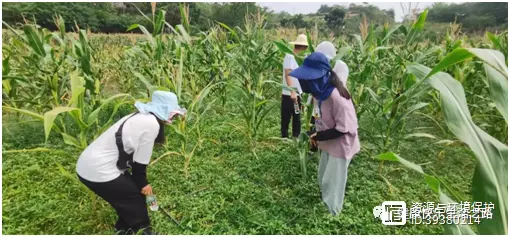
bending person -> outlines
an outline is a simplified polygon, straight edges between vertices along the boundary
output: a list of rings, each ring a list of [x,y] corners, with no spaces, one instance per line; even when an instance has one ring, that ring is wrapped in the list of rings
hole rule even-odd
[[[319,113],[319,117],[316,121],[316,130],[318,131],[310,136],[311,143],[317,145],[322,152],[318,173],[318,181],[323,200],[332,214],[336,215],[342,211],[349,164],[354,155],[360,151],[360,145],[357,130],[358,127],[355,109],[351,99],[351,96],[346,87],[333,70],[331,70],[328,58],[323,53],[315,52],[308,56],[304,61],[303,65],[291,72],[290,75],[298,79],[303,92],[312,94],[314,98],[318,101]]]
[[[164,123],[171,123],[177,115],[185,115],[185,110],[179,107],[176,95],[170,92],[156,91],[152,97],[152,101],[146,104],[138,102],[135,105],[139,112],[128,115],[121,119],[102,134],[83,151],[79,158],[76,168],[79,180],[95,193],[109,203],[115,210],[118,216],[115,228],[119,234],[132,234],[140,232],[144,234],[153,234],[150,225],[145,196],[154,194],[146,176],[146,170],[151,157],[154,144],[161,144],[165,142]],[[131,174],[127,169],[131,167]]]

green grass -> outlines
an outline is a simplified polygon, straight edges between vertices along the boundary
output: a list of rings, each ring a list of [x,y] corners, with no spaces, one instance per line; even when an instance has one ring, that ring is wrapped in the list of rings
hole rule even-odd
[[[396,163],[385,163],[383,172],[394,188],[392,193],[378,174],[379,162],[373,159],[369,149],[374,141],[361,135],[361,144],[365,149],[355,157],[349,168],[348,182],[343,212],[337,217],[332,217],[321,200],[316,178],[318,158],[308,161],[308,175],[304,181],[301,176],[297,152],[290,143],[268,139],[279,135],[279,109],[275,108],[273,113],[265,123],[257,149],[258,160],[253,156],[241,135],[222,122],[242,123],[240,119],[225,113],[210,113],[203,134],[219,143],[206,142],[191,161],[188,180],[183,174],[184,158],[172,156],[164,158],[148,170],[149,179],[159,200],[160,207],[166,210],[181,223],[182,229],[160,211],[150,213],[152,223],[156,231],[165,234],[443,234],[442,226],[426,225],[386,226],[372,216],[372,208],[386,201],[427,202],[438,202],[437,196],[426,186],[422,176]],[[59,139],[51,139],[46,146],[65,152],[40,152],[4,153],[2,162],[3,200],[2,234],[112,234],[116,215],[113,209],[100,198],[95,209],[89,196],[75,179],[75,164],[80,152],[66,147]],[[442,147],[424,139],[403,142],[398,152],[402,157],[416,163],[428,163],[425,167],[433,170],[444,180],[466,201],[470,201],[469,186],[474,168],[474,160],[464,147]],[[45,146],[42,124],[37,122],[15,123],[14,118],[4,116],[3,133],[3,150],[26,149]],[[62,175],[55,162],[60,163],[71,175],[71,179]],[[161,154],[163,150],[155,150],[154,158]],[[372,125],[367,122],[361,121],[360,127]],[[443,158],[437,157],[440,150],[444,150]],[[173,134],[169,133],[168,138],[171,145]],[[416,119],[415,124],[424,122]]]

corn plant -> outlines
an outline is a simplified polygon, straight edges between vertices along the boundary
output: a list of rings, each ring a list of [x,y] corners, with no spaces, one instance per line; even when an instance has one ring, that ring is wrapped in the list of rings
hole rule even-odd
[[[211,84],[204,88],[200,92],[193,100],[190,104],[183,104],[187,109],[187,113],[184,119],[178,120],[174,123],[170,125],[172,133],[178,135],[176,136],[180,145],[175,150],[175,147],[165,146],[167,152],[160,156],[151,163],[152,166],[163,158],[168,156],[175,155],[184,158],[184,172],[186,177],[188,178],[190,162],[197,151],[205,141],[215,141],[203,137],[201,133],[201,129],[203,126],[205,114],[209,112],[214,104],[217,100],[217,98],[209,101],[207,101],[209,93],[216,84]]]
[[[6,57],[3,60],[2,82],[4,103],[16,108],[22,108],[26,106],[38,107],[39,111],[54,105],[60,104],[65,94],[64,81],[61,80],[61,74],[66,58],[66,54],[59,54],[58,51],[62,51],[59,46],[52,47],[50,44],[52,40],[53,35],[44,29],[37,29],[35,25],[23,25],[23,35],[12,29],[16,36],[11,39],[14,44],[5,48]]]
[[[236,79],[236,83],[230,85],[234,91],[234,95],[239,95],[238,100],[234,105],[236,110],[240,112],[244,124],[240,126],[239,125],[228,123],[233,127],[244,134],[248,141],[253,153],[256,157],[255,149],[257,140],[261,126],[270,112],[277,106],[274,100],[268,97],[268,91],[275,87],[275,79],[271,77],[273,74],[276,57],[278,51],[270,44],[266,44],[263,42],[257,42],[252,38],[257,37],[257,33],[253,33],[252,31],[258,32],[260,26],[253,28],[247,28],[239,38],[241,44],[246,45],[243,47],[239,47],[236,55],[234,59],[237,65],[235,72],[232,76]]]
[[[306,122],[304,131],[303,129],[296,140],[291,140],[298,151],[299,161],[303,178],[307,177],[306,161],[308,160],[308,153],[310,146],[309,141],[309,137],[307,133],[311,127],[310,123],[313,113],[313,102],[304,106],[302,111],[299,112],[304,115],[304,120]],[[307,33],[308,49],[297,55],[293,51],[285,42],[281,42],[275,41],[272,43],[277,47],[281,54],[293,54],[298,64],[298,65],[302,65],[305,55],[311,53],[315,51],[314,47],[314,43],[308,31]],[[338,56],[331,60],[330,64],[334,67],[334,63],[339,59],[344,56],[344,53],[340,53]],[[283,88],[288,90],[295,91],[295,89],[290,87],[279,84]],[[309,97],[313,96],[310,94],[305,94],[303,100],[304,101],[308,101]],[[346,48],[344,48],[339,50],[341,52],[345,52]]]
[[[77,71],[70,74],[71,90],[71,98],[66,106],[57,106],[48,111],[43,114],[39,114],[31,111],[7,106],[2,107],[5,111],[16,112],[33,117],[43,122],[44,126],[45,139],[47,140],[53,128],[61,135],[65,143],[84,150],[88,145],[90,140],[94,139],[104,131],[113,121],[113,117],[119,108],[124,104],[132,102],[132,100],[126,100],[116,103],[114,108],[107,122],[103,124],[99,124],[98,116],[102,109],[110,102],[122,97],[125,98],[130,96],[126,94],[121,94],[115,95],[103,101],[99,107],[95,108],[91,105],[85,102],[85,85],[84,78],[80,76]],[[68,114],[73,119],[79,130],[77,134],[73,131],[74,129],[66,125],[66,121],[62,118],[57,120],[57,116],[64,113]],[[91,137],[91,132],[94,132]]]
[[[417,41],[424,26],[427,13],[425,10],[420,16],[409,28],[398,24],[389,30],[385,28],[380,36],[376,34],[372,25],[368,26],[366,39],[355,35],[358,43],[354,53],[354,63],[362,67],[350,76],[352,83],[350,83],[354,96],[353,96],[360,119],[365,113],[369,113],[369,117],[375,125],[371,128],[371,132],[361,127],[372,136],[380,138],[377,149],[384,152],[390,150],[393,146],[398,147],[399,141],[416,132],[406,131],[405,121],[408,116],[429,105],[419,99],[428,91],[420,90],[416,91],[413,86],[417,80],[413,75],[405,71],[405,64],[409,62],[421,61],[437,51],[437,48],[421,50]],[[389,47],[388,43],[399,30],[405,35],[406,47],[401,48]]]
[[[56,33],[49,32],[45,29],[38,29],[36,25],[27,24],[23,26],[23,35],[10,28],[18,36],[12,39],[15,43],[13,47],[7,47],[6,51],[8,55],[3,61],[4,68],[3,73],[4,79],[3,84],[5,104],[8,103],[11,107],[22,108],[24,104],[36,108],[37,112],[63,104],[69,100],[68,91],[68,77],[66,73],[73,70],[80,70],[85,77],[88,102],[95,105],[96,101],[94,99],[100,90],[100,84],[92,67],[92,51],[88,42],[87,33],[83,30],[79,32],[79,42],[70,36],[65,34],[65,25],[62,17],[56,16],[55,23],[60,31]],[[14,100],[13,96],[17,98],[22,100]],[[23,51],[28,53],[18,54]]]
[[[231,44],[227,42],[225,33],[221,28],[217,27],[211,29],[211,32],[203,37],[200,41],[200,48],[202,48],[204,52],[197,52],[200,56],[195,63],[209,65],[205,72],[210,74],[202,76],[210,79],[208,80],[212,81],[221,82],[219,86],[215,88],[213,92],[221,101],[222,109],[226,106],[228,95],[228,89],[232,82],[230,77],[231,73],[231,65],[232,61],[228,58],[230,53],[239,45],[235,44]],[[223,26],[231,30],[229,27],[223,24]]]
[[[504,144],[488,134],[474,123],[470,113],[462,84],[448,74],[440,71],[450,66],[474,57],[479,58],[484,64],[490,90],[490,95],[506,124],[508,120],[508,77],[504,54],[497,51],[484,49],[467,49],[461,48],[455,50],[447,56],[432,69],[418,64],[412,64],[408,66],[409,70],[419,78],[421,83],[425,82],[441,93],[441,102],[444,116],[449,129],[457,138],[470,147],[477,160],[477,164],[473,178],[472,187],[473,201],[493,203],[495,208],[492,219],[482,219],[480,224],[476,226],[479,234],[508,234],[508,227],[507,223],[508,217],[508,188],[507,184],[508,176],[508,147]],[[399,161],[407,166],[424,174],[428,184],[440,197],[442,203],[454,202],[439,189],[439,181],[434,177],[423,173],[420,167],[402,159],[394,154],[387,153],[378,155],[378,159]],[[468,225],[448,225],[445,230],[450,234],[472,234],[473,232]]]

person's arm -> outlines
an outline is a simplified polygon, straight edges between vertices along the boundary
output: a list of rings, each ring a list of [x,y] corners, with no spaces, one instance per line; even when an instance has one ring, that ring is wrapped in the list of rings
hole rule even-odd
[[[335,139],[343,135],[345,133],[339,132],[336,128],[332,128],[330,129],[318,132],[317,131],[317,135],[314,137],[316,141],[324,141],[328,140]]]
[[[291,68],[292,62],[293,59],[291,55],[287,55],[284,60],[285,79],[287,86],[294,89],[291,77],[290,78],[289,74],[293,69]],[[293,90],[291,90],[291,99],[295,102],[297,102],[297,96],[295,91]]]
[[[133,180],[140,189],[141,189],[147,186],[149,183],[147,179],[146,172],[147,165],[142,164],[135,162],[132,165],[132,176]]]

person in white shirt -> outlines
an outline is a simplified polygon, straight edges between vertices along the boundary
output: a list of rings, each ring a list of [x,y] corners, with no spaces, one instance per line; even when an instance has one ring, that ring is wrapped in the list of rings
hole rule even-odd
[[[116,210],[118,217],[115,228],[119,234],[132,234],[142,230],[144,234],[152,234],[147,208],[144,196],[154,194],[146,176],[146,169],[151,157],[154,144],[165,143],[164,124],[169,123],[179,115],[184,116],[186,112],[185,109],[181,109],[177,102],[177,98],[174,93],[162,91],[155,91],[152,96],[152,101],[146,104],[139,102],[135,103],[138,112],[128,115],[121,119],[102,134],[83,151],[78,160],[76,168],[79,180],[107,202]],[[131,174],[127,169],[131,167]]]
[[[298,80],[288,75],[294,69],[298,68],[297,62],[292,54],[286,54],[283,63],[283,76],[282,83],[284,86],[282,90],[281,113],[281,134],[282,138],[288,138],[288,130],[289,124],[292,118],[292,137],[298,137],[301,131],[300,113],[295,111],[295,104],[299,108],[301,108],[301,100],[300,96],[302,91]],[[308,49],[307,37],[303,34],[298,36],[297,40],[291,43],[294,47],[294,53],[298,54]],[[293,88],[295,90],[290,90],[285,87]]]

